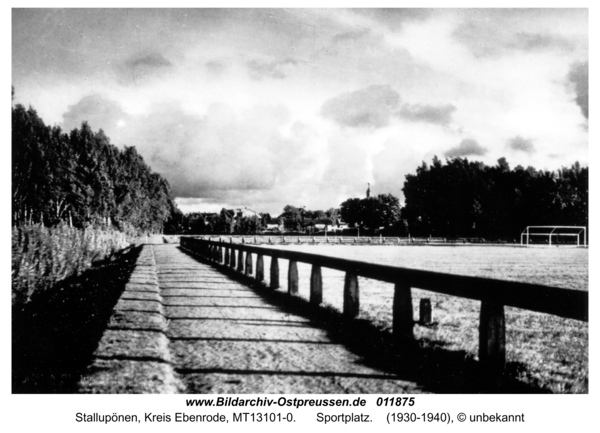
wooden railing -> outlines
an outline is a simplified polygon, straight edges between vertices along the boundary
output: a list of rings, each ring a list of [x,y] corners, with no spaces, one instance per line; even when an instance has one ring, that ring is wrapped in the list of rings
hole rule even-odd
[[[199,239],[256,245],[298,244],[372,244],[376,245],[389,244],[407,244],[413,242],[418,242],[425,243],[427,240],[392,237],[360,237],[338,236],[331,235],[327,236],[293,235],[258,235],[254,236],[244,235],[236,236],[201,236]]]
[[[456,239],[425,237],[399,237],[365,236],[360,237],[333,235],[325,236],[321,235],[317,236],[305,235],[291,235],[262,234],[258,235],[206,235],[198,237],[200,239],[216,241],[257,245],[298,244],[330,244],[334,245],[341,244],[396,245],[423,244],[445,244],[486,243],[484,239],[478,238],[456,238]]]
[[[383,265],[301,252],[252,246],[246,244],[205,240],[189,237],[181,237],[181,246],[188,251],[210,260],[233,268],[249,277],[253,274],[258,282],[264,282],[264,256],[271,256],[270,279],[269,288],[279,289],[279,259],[288,260],[288,294],[298,295],[298,262],[312,265],[309,303],[319,305],[322,301],[322,285],[321,268],[328,268],[345,272],[343,314],[350,318],[358,316],[360,302],[358,276],[395,284],[393,303],[393,335],[402,340],[413,338],[413,309],[411,288],[417,288],[439,293],[481,301],[479,328],[479,360],[489,372],[499,372],[505,368],[505,322],[504,305],[588,322],[588,292],[526,283],[441,273]],[[253,271],[252,254],[256,254],[256,270]]]

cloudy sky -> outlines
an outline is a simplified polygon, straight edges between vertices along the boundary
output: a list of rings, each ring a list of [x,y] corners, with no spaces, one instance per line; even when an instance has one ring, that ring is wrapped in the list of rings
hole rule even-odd
[[[586,9],[42,9],[14,9],[12,15],[12,83],[15,87],[15,102],[33,106],[46,123],[70,130],[87,121],[94,130],[103,129],[113,144],[135,146],[152,168],[168,179],[182,211],[217,211],[224,207],[247,207],[276,214],[287,204],[315,209],[335,207],[348,197],[363,197],[369,181],[373,194],[390,193],[402,198],[403,179],[425,160],[464,157],[491,165],[504,156],[510,164],[555,169],[577,161],[588,166],[588,14]]]

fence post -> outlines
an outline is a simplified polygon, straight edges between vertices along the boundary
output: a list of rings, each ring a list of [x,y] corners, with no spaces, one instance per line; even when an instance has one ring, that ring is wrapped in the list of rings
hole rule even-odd
[[[487,373],[495,375],[503,372],[505,365],[506,354],[505,349],[505,318],[503,305],[490,302],[482,301],[481,305],[479,331],[479,359]]]
[[[256,272],[255,277],[258,282],[262,282],[264,279],[264,266],[263,255],[261,254],[257,254],[256,265]]]
[[[288,294],[293,295],[298,295],[298,275],[297,262],[289,259],[288,278]]]
[[[310,303],[314,305],[319,305],[322,301],[322,280],[321,267],[313,263],[311,272],[310,289]]]
[[[349,271],[347,271],[345,276],[344,291],[344,298],[343,311],[344,315],[353,318],[358,316],[359,310],[359,291],[358,278],[356,274]]]
[[[229,265],[230,261],[230,255],[229,248],[225,248],[225,254],[224,263],[225,265]]]
[[[244,269],[244,254],[243,250],[240,249],[238,252],[238,258],[237,267],[237,271],[242,272]]]
[[[246,276],[250,276],[251,275],[253,271],[252,254],[251,252],[246,252],[246,259],[245,274]]]
[[[432,321],[432,313],[431,302],[429,298],[424,298],[420,300],[419,315],[419,323],[422,325],[427,326],[431,325]]]
[[[235,268],[236,264],[236,250],[233,248],[231,248],[231,253],[229,265],[231,268]],[[240,252],[238,249],[237,253],[239,254]]]
[[[273,256],[272,256],[271,260],[270,275],[270,288],[273,289],[277,289],[280,287],[279,280],[279,271],[278,258]]]
[[[393,334],[396,340],[411,339],[414,337],[413,332],[413,311],[411,287],[408,284],[396,283],[395,286],[393,302]]]

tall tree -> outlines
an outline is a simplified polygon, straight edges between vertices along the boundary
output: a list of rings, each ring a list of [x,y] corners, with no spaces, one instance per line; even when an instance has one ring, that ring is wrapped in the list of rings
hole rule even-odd
[[[31,107],[27,111],[21,104],[12,108],[12,192],[13,224],[32,222],[53,225],[66,220],[77,226],[112,223],[124,230],[160,232],[176,208],[167,181],[158,174],[153,173],[133,147],[125,147],[122,151],[112,145],[101,129],[96,134],[85,121],[80,128],[65,134],[57,127],[49,128]]]

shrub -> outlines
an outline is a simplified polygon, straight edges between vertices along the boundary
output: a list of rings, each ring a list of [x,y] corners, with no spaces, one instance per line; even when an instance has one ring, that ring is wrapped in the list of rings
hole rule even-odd
[[[126,235],[116,230],[96,227],[88,227],[84,229],[77,229],[64,224],[50,228],[37,224],[12,227],[12,300],[13,306],[29,302],[36,291],[44,290],[71,276],[79,274],[91,266],[94,261],[101,260],[108,257],[115,252],[124,248],[130,243]]]

